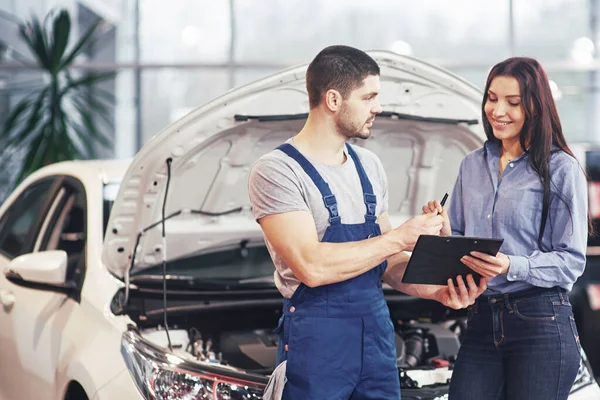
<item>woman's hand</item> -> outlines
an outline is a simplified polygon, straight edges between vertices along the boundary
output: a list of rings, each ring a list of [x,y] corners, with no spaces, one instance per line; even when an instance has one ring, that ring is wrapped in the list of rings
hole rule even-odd
[[[436,212],[443,217],[443,223],[442,228],[440,231],[440,236],[447,236],[451,235],[451,230],[450,221],[445,207],[441,206],[440,202],[436,200],[432,200],[434,201],[429,201],[426,205],[422,207],[423,214],[427,214],[431,213]]]
[[[499,275],[508,273],[510,265],[510,258],[505,254],[498,252],[496,256],[495,256],[473,251],[470,256],[463,256],[461,259],[462,262],[474,271],[478,273],[483,277],[492,278]]]
[[[461,275],[456,278],[458,289],[453,283],[452,279],[448,279],[448,285],[441,288],[435,295],[435,299],[446,306],[455,309],[462,309],[474,304],[476,298],[480,296],[487,288],[489,278],[481,278],[479,282],[479,287],[476,283],[472,275],[468,273],[466,280],[468,285],[468,289]]]

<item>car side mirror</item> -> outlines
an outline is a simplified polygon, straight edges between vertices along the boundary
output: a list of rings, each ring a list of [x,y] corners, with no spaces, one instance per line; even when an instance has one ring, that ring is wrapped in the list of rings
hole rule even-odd
[[[53,291],[70,295],[76,290],[76,286],[72,283],[66,282],[67,254],[64,250],[52,250],[40,252],[24,254],[12,260],[4,273],[8,280],[17,285],[34,289]]]

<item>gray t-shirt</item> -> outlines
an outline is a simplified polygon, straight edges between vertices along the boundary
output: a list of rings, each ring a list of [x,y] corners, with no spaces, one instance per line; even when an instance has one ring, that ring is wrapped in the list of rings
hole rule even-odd
[[[249,175],[249,194],[254,216],[257,221],[268,215],[297,211],[307,211],[312,213],[320,241],[329,225],[329,214],[324,204],[321,194],[314,183],[295,160],[279,150],[273,150],[259,159],[254,165]],[[360,180],[353,160],[345,147],[346,160],[343,164],[334,166],[322,164],[308,159],[328,184],[338,203],[338,211],[343,224],[363,223],[366,210]],[[370,180],[377,199],[376,217],[388,210],[388,201],[387,180],[383,166],[377,156],[370,151],[358,146],[353,146]],[[274,275],[275,284],[284,297],[290,298],[300,283],[290,269],[273,249],[270,243],[265,239],[267,246],[276,268]],[[288,143],[293,144],[289,139]]]

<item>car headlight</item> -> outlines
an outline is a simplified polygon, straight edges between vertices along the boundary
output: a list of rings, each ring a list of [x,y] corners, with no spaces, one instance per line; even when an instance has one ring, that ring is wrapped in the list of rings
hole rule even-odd
[[[265,384],[262,377],[247,374],[233,369],[229,371],[226,367],[210,366],[201,366],[166,352],[162,349],[146,341],[131,330],[123,334],[121,352],[130,373],[136,385],[145,400],[251,400],[262,399]]]
[[[591,384],[595,384],[595,379],[585,352],[581,348],[581,363],[574,383],[570,392],[573,393]]]

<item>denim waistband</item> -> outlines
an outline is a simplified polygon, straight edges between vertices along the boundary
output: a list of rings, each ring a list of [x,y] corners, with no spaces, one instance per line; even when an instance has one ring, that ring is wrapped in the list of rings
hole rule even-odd
[[[564,296],[567,292],[564,288],[558,287],[547,288],[537,287],[532,288],[516,292],[501,294],[501,293],[489,295],[482,295],[480,299],[488,301],[492,299],[496,299],[496,301],[512,301],[543,296],[550,295],[558,294],[560,296]]]

